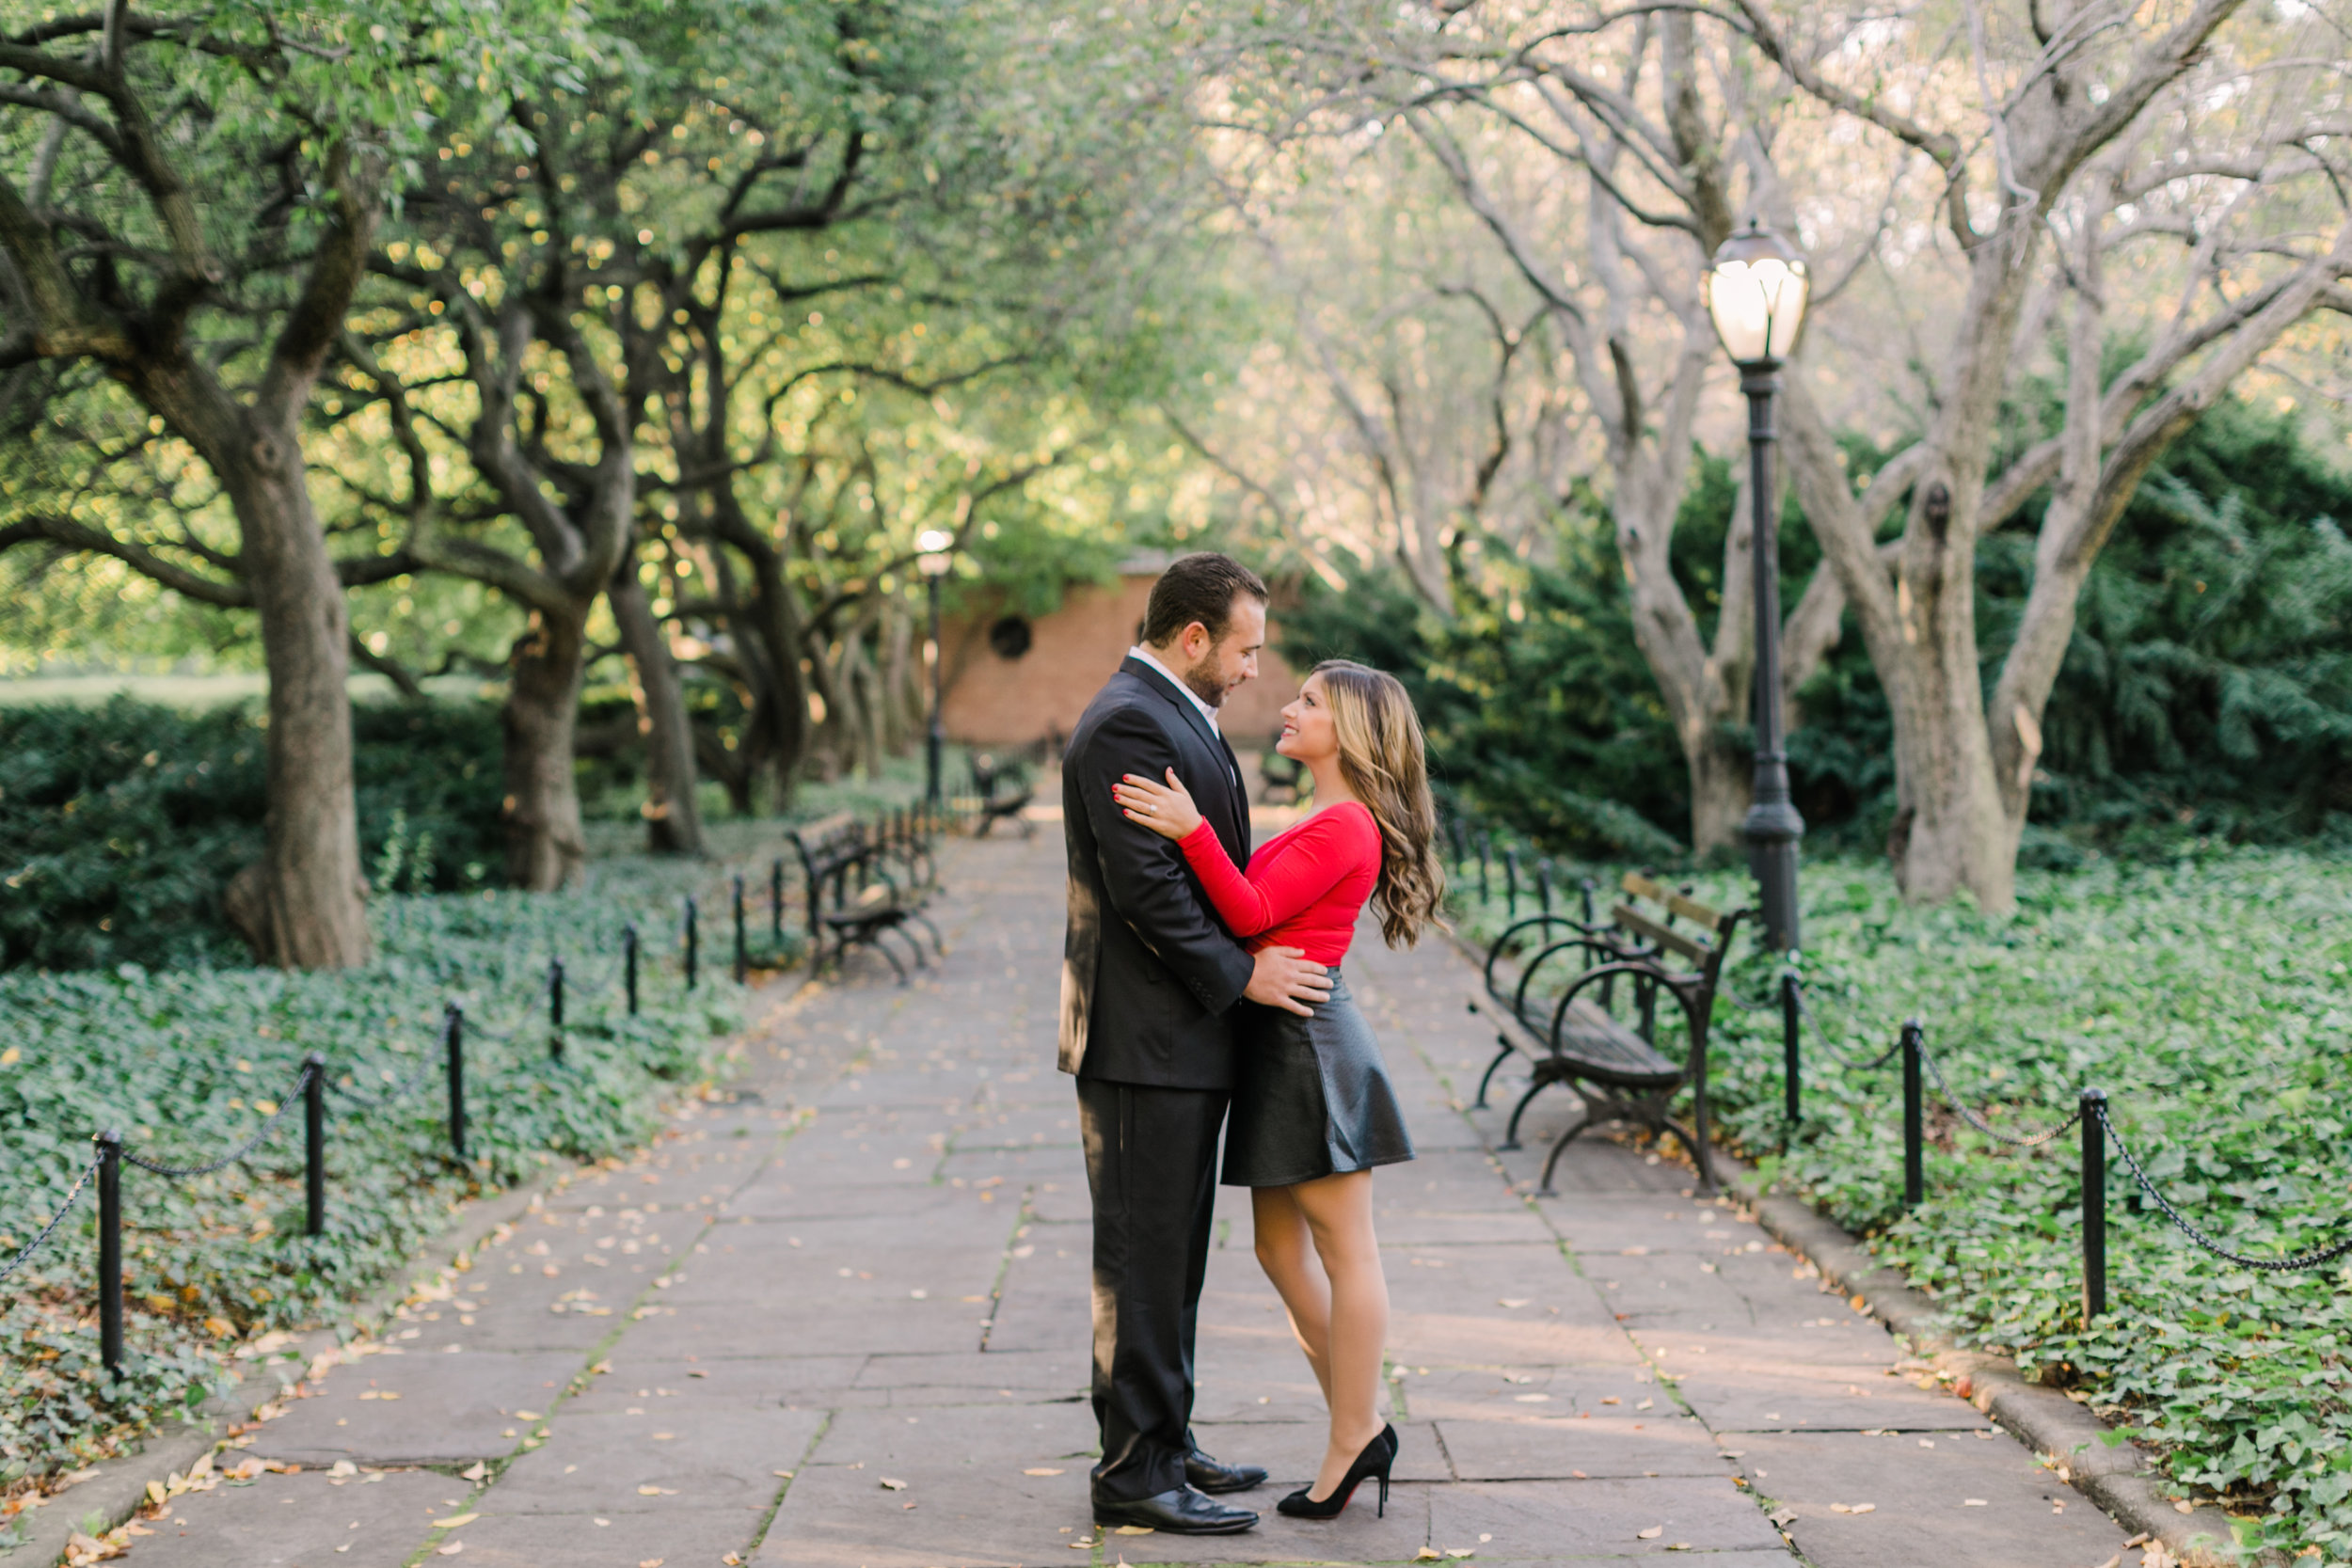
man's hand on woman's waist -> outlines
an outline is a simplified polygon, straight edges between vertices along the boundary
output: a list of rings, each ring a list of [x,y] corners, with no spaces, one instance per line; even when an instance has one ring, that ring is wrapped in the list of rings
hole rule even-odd
[[[1312,1004],[1327,1001],[1333,986],[1327,967],[1307,958],[1300,948],[1275,945],[1254,955],[1254,974],[1243,995],[1247,1000],[1308,1017],[1313,1017]]]

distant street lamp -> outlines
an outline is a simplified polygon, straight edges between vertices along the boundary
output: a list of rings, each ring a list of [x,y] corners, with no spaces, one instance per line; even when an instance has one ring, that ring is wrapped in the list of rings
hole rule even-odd
[[[1805,825],[1790,800],[1780,696],[1780,599],[1777,574],[1777,490],[1773,482],[1774,401],[1781,385],[1778,372],[1801,333],[1810,289],[1806,261],[1780,236],[1754,218],[1718,249],[1703,279],[1704,296],[1720,339],[1741,373],[1740,391],[1748,398],[1756,652],[1753,695],[1755,736],[1753,802],[1744,825],[1752,866],[1758,883],[1766,944],[1788,951],[1801,944],[1797,892],[1798,845]]]
[[[931,670],[931,699],[927,742],[927,805],[935,812],[943,807],[942,769],[944,738],[942,709],[943,705],[944,654],[941,626],[941,584],[952,564],[953,535],[941,530],[926,530],[917,537],[917,566],[927,584],[929,606],[929,642]]]

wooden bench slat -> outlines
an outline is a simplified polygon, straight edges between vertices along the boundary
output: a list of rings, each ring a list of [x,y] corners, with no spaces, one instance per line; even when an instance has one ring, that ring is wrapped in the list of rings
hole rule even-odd
[[[1627,873],[1620,882],[1623,891],[1660,905],[1677,916],[1687,919],[1711,931],[1721,931],[1726,917],[1718,911],[1691,899],[1682,894],[1637,873]]]
[[[1620,904],[1613,910],[1613,919],[1622,927],[1681,956],[1693,963],[1704,963],[1710,952],[1708,948],[1642,914],[1629,906]]]

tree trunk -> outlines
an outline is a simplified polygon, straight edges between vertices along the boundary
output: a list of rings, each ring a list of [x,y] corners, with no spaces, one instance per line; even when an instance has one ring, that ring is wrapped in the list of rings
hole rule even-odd
[[[647,823],[649,849],[656,853],[700,855],[706,847],[696,799],[697,777],[693,734],[687,715],[678,668],[638,575],[634,551],[625,556],[607,594],[635,676],[633,689],[647,760],[646,800],[641,810]]]
[[[363,964],[372,952],[357,831],[348,670],[347,606],[303,481],[298,440],[290,430],[256,432],[245,454],[251,465],[226,476],[240,524],[244,569],[259,613],[268,680],[266,849],[263,863],[266,960],[285,968],[326,969]]]
[[[752,753],[747,768],[770,770],[775,782],[776,810],[787,808],[807,749],[810,727],[807,686],[803,679],[802,626],[791,590],[784,578],[785,551],[751,524],[723,483],[712,493],[711,527],[721,542],[741,553],[751,571],[752,592],[748,604],[731,600],[728,622],[746,681],[753,689],[752,710],[742,746]],[[716,552],[724,572],[724,549]]]
[[[568,613],[535,610],[511,651],[509,692],[502,712],[506,881],[512,886],[532,891],[552,891],[572,882],[586,859],[574,768],[574,734],[582,677],[586,604]]]
[[[1686,749],[1692,795],[1692,835],[1694,854],[1702,858],[1722,854],[1741,847],[1743,823],[1752,801],[1753,751],[1725,739],[1720,729],[1711,725],[1695,750]]]

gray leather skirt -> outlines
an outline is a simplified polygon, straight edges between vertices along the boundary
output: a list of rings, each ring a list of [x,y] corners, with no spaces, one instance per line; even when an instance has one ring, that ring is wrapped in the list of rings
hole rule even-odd
[[[1376,1042],[1337,968],[1332,968],[1333,994],[1309,1017],[1242,1002],[1236,1027],[1237,1070],[1226,1136],[1222,1183],[1248,1187],[1281,1186],[1413,1159],[1411,1140]]]

